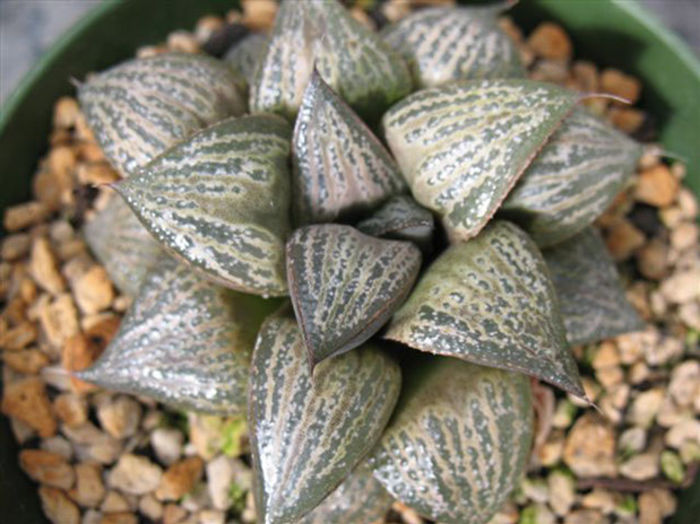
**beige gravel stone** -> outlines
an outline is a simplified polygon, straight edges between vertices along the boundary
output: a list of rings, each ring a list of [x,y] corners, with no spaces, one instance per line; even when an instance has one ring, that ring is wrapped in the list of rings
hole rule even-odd
[[[566,32],[559,25],[549,22],[544,22],[537,26],[528,39],[528,45],[538,56],[549,59],[562,60],[567,60],[571,58],[572,52],[572,45]]]
[[[139,403],[131,397],[123,395],[119,395],[113,399],[100,403],[97,408],[97,416],[103,429],[112,436],[119,439],[129,437],[135,434],[138,427],[141,414],[141,407]]]
[[[637,78],[627,75],[620,71],[615,69],[606,69],[602,71],[600,78],[600,86],[602,91],[608,93],[621,97],[633,104],[638,101],[641,91],[641,83]]]
[[[29,202],[10,207],[5,210],[4,219],[4,227],[6,231],[11,232],[18,231],[42,222],[49,214],[49,210],[44,203],[37,202]]]
[[[678,365],[673,369],[669,386],[669,392],[679,406],[684,407],[690,406],[693,402],[700,388],[700,363],[694,360],[689,360]]]
[[[139,512],[148,518],[154,521],[158,521],[162,518],[164,509],[163,504],[156,499],[152,494],[143,495],[139,500]]]
[[[197,520],[199,524],[224,524],[225,520],[225,513],[222,511],[208,509],[205,510],[201,510],[197,515]]]
[[[659,164],[642,172],[639,177],[635,189],[635,198],[639,201],[658,207],[663,207],[671,205],[675,200],[679,190],[680,184],[677,178],[673,176],[669,168],[663,164]]]
[[[683,352],[683,345],[682,341],[676,338],[668,337],[664,337],[656,344],[645,346],[644,350],[646,362],[651,366],[661,366],[681,356]]]
[[[680,304],[685,303],[700,297],[700,268],[677,272],[667,279],[661,284],[660,291],[669,302],[676,304]]]
[[[569,513],[564,519],[564,524],[605,524],[610,521],[599,511],[591,509],[582,509]]]
[[[0,336],[0,349],[11,351],[19,351],[36,341],[38,333],[34,324],[30,322],[25,321],[12,328],[6,329]]]
[[[114,289],[107,273],[104,267],[100,265],[95,265],[84,274],[76,280],[73,288],[76,301],[79,307],[84,314],[93,314],[108,308],[112,303],[114,296]]]
[[[671,244],[673,248],[680,251],[688,249],[697,244],[699,233],[698,225],[692,222],[684,222],[671,231]]]
[[[622,383],[624,379],[624,372],[620,366],[611,366],[607,367],[596,369],[595,376],[597,380],[606,390]]]
[[[50,437],[56,433],[57,426],[43,382],[39,378],[31,377],[11,383],[4,383],[2,406],[2,412],[9,416],[15,417],[36,430],[41,437]]]
[[[156,428],[150,435],[150,442],[156,456],[162,464],[169,465],[178,460],[182,454],[184,436],[182,432],[174,428]]]
[[[177,524],[183,521],[187,514],[186,510],[176,504],[167,504],[164,506],[163,517],[163,524]]]
[[[101,511],[105,513],[114,513],[131,511],[129,503],[122,493],[112,490],[106,492],[106,494],[100,507]]]
[[[19,233],[5,237],[2,241],[2,246],[0,249],[0,257],[4,260],[13,261],[23,257],[28,253],[31,245],[31,239],[30,235],[23,233]]]
[[[678,311],[678,315],[681,321],[689,327],[700,331],[700,303],[693,301],[681,305]]]
[[[120,512],[118,513],[108,513],[103,516],[99,524],[138,524],[138,519],[136,515],[130,512]]]
[[[65,290],[65,281],[58,270],[56,258],[52,250],[48,239],[44,237],[39,237],[34,240],[31,250],[30,267],[30,271],[35,281],[41,288],[54,295],[58,294]]]
[[[78,507],[59,489],[42,485],[39,489],[39,494],[43,510],[47,518],[54,524],[80,524],[80,513]]]
[[[105,494],[105,488],[102,479],[102,469],[100,465],[93,463],[80,463],[75,466],[76,481],[76,485],[69,493],[70,497],[82,507],[87,507],[94,508],[98,507]]]
[[[75,426],[80,425],[86,422],[88,417],[88,407],[85,398],[72,393],[64,393],[57,396],[53,401],[54,410],[60,420],[68,426]]]
[[[229,490],[234,478],[234,472],[233,459],[220,454],[215,458],[206,464],[207,485],[213,505],[216,509],[225,510],[230,507],[232,502],[229,495]]]
[[[73,457],[73,448],[70,442],[59,434],[52,437],[43,439],[40,441],[40,448],[45,451],[51,452],[59,455],[63,457],[69,462]]]
[[[109,485],[126,493],[137,495],[143,495],[156,489],[159,485],[162,475],[162,469],[157,465],[153,463],[145,457],[129,454],[124,454],[119,459],[116,465],[110,472],[108,476],[108,481]]]
[[[75,472],[64,456],[52,452],[36,449],[25,449],[20,452],[19,457],[20,466],[31,478],[40,483],[50,486],[67,490],[71,488],[75,480]]]
[[[65,96],[58,99],[54,105],[53,122],[54,127],[61,128],[70,128],[74,126],[80,112],[76,98]]]
[[[82,514],[81,524],[100,524],[103,516],[101,512],[93,509],[88,509]]]
[[[610,341],[604,341],[599,346],[591,363],[592,367],[596,369],[604,368],[612,366],[617,366],[620,362],[620,357],[618,349],[614,342]]]
[[[49,363],[49,358],[42,352],[35,348],[31,348],[25,350],[14,352],[4,352],[2,355],[3,362],[18,372],[29,374],[36,374],[45,366]]]
[[[576,499],[575,484],[572,476],[563,472],[554,470],[547,476],[547,482],[549,490],[549,503],[555,514],[559,516],[565,516],[574,504]]]
[[[628,478],[639,481],[649,480],[657,476],[659,472],[659,456],[654,453],[642,453],[632,457],[619,466],[619,470],[620,474]]]
[[[553,431],[545,442],[541,445],[537,451],[537,457],[539,461],[543,466],[548,467],[555,465],[560,461],[563,453],[564,445],[565,441],[563,433],[559,431]]]
[[[201,458],[197,457],[189,457],[173,464],[165,471],[160,480],[160,484],[156,490],[155,495],[158,500],[165,501],[176,500],[189,493],[202,474],[204,464]]]
[[[55,347],[61,347],[69,337],[74,336],[79,330],[78,316],[76,307],[70,294],[64,293],[58,296],[52,301],[46,300],[42,301],[38,314],[41,328],[50,344]]]
[[[622,454],[635,454],[641,452],[644,448],[646,444],[646,430],[640,427],[631,427],[621,433],[618,439],[618,448]]]
[[[633,425],[644,428],[648,428],[652,425],[657,414],[664,400],[665,392],[663,388],[657,387],[644,392],[639,393],[633,401],[629,410],[627,419]]]
[[[241,7],[243,11],[243,16],[241,22],[252,30],[258,30],[267,31],[273,26],[278,7],[276,0],[241,0]]]
[[[638,249],[644,245],[646,240],[644,234],[630,222],[621,218],[611,226],[607,233],[605,239],[607,247],[614,259],[619,262],[626,260]]]
[[[600,510],[600,512],[606,515],[612,513],[617,507],[620,498],[618,494],[603,488],[596,487],[589,493],[584,495],[581,500],[581,504],[584,508]]]
[[[567,437],[564,450],[563,460],[576,475],[584,477],[593,476],[612,476],[616,473],[615,456],[615,435],[611,426],[599,417],[592,414],[586,413],[576,421]]]
[[[639,270],[643,276],[651,280],[660,280],[666,275],[668,267],[668,248],[666,244],[658,239],[653,239],[641,248],[637,253],[637,265]]]
[[[700,420],[692,419],[683,419],[671,427],[665,436],[665,440],[666,444],[673,448],[678,449],[681,447],[684,441],[688,440],[696,442],[700,444]]]

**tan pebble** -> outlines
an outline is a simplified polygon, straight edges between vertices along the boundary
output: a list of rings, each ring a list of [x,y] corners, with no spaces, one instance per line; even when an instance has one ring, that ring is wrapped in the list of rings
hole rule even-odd
[[[665,436],[665,443],[672,448],[679,449],[682,445],[684,441],[693,441],[700,444],[700,421],[689,417],[678,422],[669,429]]]
[[[1,255],[3,260],[12,261],[23,257],[28,254],[31,244],[31,239],[29,235],[24,233],[18,233],[5,237],[2,242]]]
[[[652,316],[652,311],[650,301],[650,295],[652,287],[651,283],[641,280],[633,282],[626,290],[625,295],[628,301],[643,320],[649,321]]]
[[[699,235],[699,230],[697,224],[690,222],[686,222],[678,225],[675,229],[671,231],[671,245],[678,250],[684,250],[693,246],[697,243]]]
[[[72,192],[74,187],[74,172],[76,165],[76,160],[73,148],[67,145],[52,148],[48,158],[46,168],[41,170],[33,179],[33,193],[36,200],[44,204],[50,211],[58,211],[62,206],[71,204],[74,199]]]
[[[611,476],[616,473],[616,467],[614,459],[615,451],[615,436],[612,427],[600,418],[591,414],[585,414],[576,421],[566,439],[563,457],[564,461],[577,476]]]
[[[20,452],[19,457],[20,466],[31,478],[38,482],[46,485],[63,489],[71,489],[75,480],[75,473],[73,469],[63,456],[47,451],[36,449],[25,449]]]
[[[688,360],[678,365],[673,369],[669,386],[669,392],[679,406],[684,407],[692,405],[694,399],[700,387],[700,363],[694,360]]]
[[[11,417],[10,422],[11,429],[17,443],[22,445],[30,439],[36,437],[36,433],[35,429],[23,422],[18,419]],[[5,384],[8,381],[4,380]]]
[[[645,119],[645,113],[641,110],[636,108],[622,107],[612,107],[608,113],[608,119],[613,125],[625,133],[632,134],[639,130]]]
[[[52,242],[57,243],[62,243],[73,239],[76,237],[76,233],[70,223],[65,220],[58,219],[50,224],[49,235]]]
[[[180,506],[176,504],[168,504],[164,506],[163,515],[163,524],[175,524],[179,523],[186,517],[187,513],[185,509]]]
[[[668,249],[664,242],[658,239],[653,239],[641,248],[637,253],[637,267],[644,277],[651,280],[660,280],[666,275],[668,266]]]
[[[641,91],[641,83],[637,78],[627,75],[616,69],[606,69],[601,73],[600,80],[600,86],[602,91],[622,98],[628,101],[629,103],[634,104],[638,101]]]
[[[5,364],[11,367],[17,372],[29,374],[36,374],[49,363],[49,357],[36,348],[32,348],[16,352],[7,352],[3,353],[2,357]]]
[[[201,476],[203,469],[203,461],[198,457],[189,457],[173,464],[166,470],[155,493],[156,498],[163,501],[176,500],[190,492],[194,485]]]
[[[661,283],[660,291],[669,302],[676,304],[682,304],[700,297],[700,268],[690,269],[691,270],[677,272]]]
[[[37,287],[33,281],[29,278],[24,277],[20,283],[19,294],[23,300],[26,304],[32,303],[36,300],[38,293]]]
[[[677,178],[673,176],[669,168],[663,164],[659,164],[651,168],[643,171],[639,175],[635,189],[635,196],[636,200],[658,207],[663,207],[671,205],[675,200],[679,191],[680,184]]]
[[[655,497],[651,492],[643,492],[638,497],[639,524],[662,524],[663,519],[663,515],[661,507]]]
[[[49,214],[49,210],[46,205],[40,202],[29,202],[6,208],[4,216],[4,227],[9,232],[14,232],[34,225],[46,219]]]
[[[162,518],[164,509],[163,508],[163,504],[156,499],[152,494],[147,494],[140,498],[138,509],[141,514],[153,521],[158,521]]]
[[[619,495],[603,488],[595,487],[591,492],[583,496],[581,500],[581,505],[585,508],[600,510],[603,514],[610,514],[615,510],[619,502]]]
[[[63,262],[85,254],[87,250],[87,246],[85,242],[82,238],[76,238],[62,243],[56,246],[56,253]]]
[[[571,58],[572,52],[572,44],[567,34],[561,26],[550,22],[544,22],[537,27],[528,39],[528,44],[535,54],[544,58],[552,59],[567,60]]]
[[[696,330],[700,330],[700,303],[693,301],[681,305],[678,311],[678,315],[681,321],[687,326]]]
[[[99,346],[93,343],[82,333],[78,333],[67,340],[63,348],[61,361],[63,368],[69,371],[80,371],[90,366],[100,355],[103,349]],[[95,390],[96,386],[72,377],[71,381],[74,391],[81,393]]]
[[[278,3],[274,0],[242,0],[241,5],[243,12],[242,23],[254,31],[265,31],[272,28],[278,8]]]
[[[564,520],[564,524],[607,524],[609,521],[600,511],[592,509],[580,509],[572,512],[565,516]]]
[[[537,457],[542,466],[549,467],[556,465],[561,459],[563,453],[564,443],[565,442],[563,434],[558,431],[552,433],[546,441],[541,445],[537,451]]]
[[[676,338],[668,337],[664,337],[658,344],[650,345],[645,347],[645,358],[647,363],[651,366],[658,366],[663,365],[681,356],[684,349],[682,341]]]
[[[36,317],[32,318],[29,313],[31,309],[27,307],[27,304],[19,294],[17,294],[7,302],[0,317],[10,325],[15,326],[20,324],[28,320],[36,320]],[[0,341],[4,333],[1,329],[0,329]]]
[[[544,59],[536,63],[530,75],[531,80],[555,83],[562,85],[566,83],[569,78],[569,70],[565,61],[557,60],[548,60]]]
[[[107,492],[99,509],[105,513],[110,513],[130,511],[131,507],[124,495],[116,491],[112,490]]]
[[[210,509],[203,509],[198,512],[197,516],[197,520],[198,524],[224,524],[226,515],[223,511],[221,511]]]
[[[80,463],[75,466],[75,472],[76,480],[75,487],[69,492],[69,496],[82,507],[94,508],[98,507],[105,494],[105,488],[102,479],[102,469],[100,465],[92,463]]]
[[[163,46],[143,46],[138,48],[136,52],[136,58],[149,58],[160,54],[168,50]]]
[[[58,99],[54,105],[53,122],[54,127],[59,128],[70,128],[75,125],[78,115],[80,112],[77,100],[72,97],[65,96]]]
[[[116,312],[124,312],[130,307],[132,302],[133,302],[133,298],[125,295],[116,296],[113,302],[112,307]]]
[[[88,407],[85,398],[72,393],[64,393],[59,395],[55,398],[53,403],[56,414],[61,421],[68,426],[77,426],[86,423],[88,415]]]
[[[225,23],[224,19],[218,16],[208,15],[198,19],[195,30],[195,36],[200,45],[203,44],[209,40],[213,33],[221,29]]]
[[[645,362],[638,362],[634,363],[628,372],[628,379],[631,384],[636,385],[641,383],[648,379],[650,375],[650,371],[648,367]]]
[[[549,491],[549,502],[555,514],[559,516],[563,516],[567,514],[575,503],[576,497],[575,484],[572,476],[560,471],[553,471],[548,475],[547,480]]]
[[[52,437],[40,440],[40,449],[57,454],[63,457],[69,462],[73,457],[73,448],[70,442],[60,435],[57,435]]]
[[[150,444],[157,458],[162,464],[169,465],[173,463],[179,459],[182,453],[184,436],[182,432],[175,428],[157,427],[150,433]],[[157,413],[159,419],[161,414]]]
[[[133,513],[127,512],[120,512],[118,513],[108,513],[104,515],[100,521],[100,524],[138,524],[138,518]]]
[[[49,343],[53,346],[59,348],[64,344],[67,339],[79,332],[78,315],[77,310],[70,294],[65,293],[60,295],[54,300],[50,302],[44,303],[42,308],[38,311],[40,326],[46,336]]]
[[[618,448],[621,453],[630,454],[635,454],[641,452],[644,448],[646,444],[646,429],[639,427],[631,427],[620,434],[618,441]]]
[[[101,512],[97,510],[93,509],[87,509],[82,516],[81,524],[100,524],[101,520],[103,516]]]
[[[119,459],[117,463],[108,475],[108,481],[110,486],[120,490],[127,494],[142,495],[152,491],[159,487],[162,475],[162,470],[160,467],[144,457],[131,454],[124,454]]]
[[[662,222],[667,228],[672,229],[676,227],[682,222],[684,217],[681,209],[677,206],[669,206],[659,210],[659,216]]]
[[[95,265],[95,262],[90,255],[86,253],[81,254],[72,258],[65,263],[62,268],[62,273],[69,282],[73,284],[86,273]]]
[[[679,191],[677,201],[678,199],[678,206],[684,218],[690,220],[694,220],[698,215],[698,202],[693,192],[686,187],[682,187]]]
[[[693,417],[693,411],[691,407],[681,408],[675,401],[671,395],[667,393],[667,394],[657,416],[656,422],[661,426],[668,428],[686,419]]]
[[[99,185],[112,183],[117,181],[120,177],[117,171],[112,168],[108,163],[102,162],[97,163],[84,163],[78,166],[76,174],[79,182],[84,185]]]
[[[515,23],[511,17],[507,16],[502,16],[498,18],[498,24],[501,30],[509,36],[514,43],[518,44],[522,43],[524,38],[522,31],[519,26]]]
[[[632,403],[628,412],[627,420],[633,425],[648,429],[652,424],[664,400],[665,392],[663,388],[657,387],[644,392],[639,393]]]
[[[39,286],[48,292],[55,295],[61,293],[65,288],[65,283],[57,268],[57,260],[50,246],[48,239],[41,237],[34,240],[31,251],[30,266],[30,271],[32,276]]]
[[[24,321],[15,327],[6,330],[0,337],[0,348],[9,351],[18,351],[23,349],[34,342],[37,338],[38,333],[36,327],[32,322]]]
[[[642,481],[651,479],[657,476],[659,472],[659,456],[654,453],[642,453],[632,457],[619,466],[619,470],[620,474],[633,480]]]
[[[93,314],[108,308],[111,304],[114,297],[114,290],[110,279],[104,267],[100,265],[95,265],[76,281],[73,288],[76,301],[81,310],[85,314]]]
[[[77,150],[80,161],[92,164],[107,162],[102,149],[93,141],[86,141],[79,144]]]
[[[80,524],[80,512],[77,506],[68,498],[64,492],[56,488],[45,486],[41,486],[38,490],[43,510],[48,520],[55,524]]]
[[[77,116],[75,122],[75,136],[76,140],[83,142],[95,142],[95,137],[91,130],[83,113],[81,111]]]
[[[611,366],[617,366],[620,362],[620,358],[618,350],[614,342],[610,341],[605,341],[600,344],[591,363],[594,369],[604,368]]]
[[[50,437],[56,433],[57,426],[43,382],[39,378],[31,377],[4,385],[2,405],[2,412],[7,415],[15,417],[35,429],[41,437]]]
[[[576,61],[573,65],[571,71],[579,90],[588,93],[596,93],[599,89],[599,81],[597,68],[594,63],[585,61]]]
[[[119,396],[114,399],[102,402],[97,406],[97,416],[103,429],[112,436],[119,439],[129,437],[134,435],[138,427],[141,414],[141,408],[139,403],[131,397],[125,396]]]
[[[619,220],[608,230],[606,238],[606,244],[611,254],[616,261],[624,261],[632,255],[634,251],[643,246],[645,242],[645,235],[626,219]]]
[[[199,44],[195,36],[187,31],[178,30],[169,34],[167,41],[167,46],[170,51],[185,53],[198,53],[200,50]]]

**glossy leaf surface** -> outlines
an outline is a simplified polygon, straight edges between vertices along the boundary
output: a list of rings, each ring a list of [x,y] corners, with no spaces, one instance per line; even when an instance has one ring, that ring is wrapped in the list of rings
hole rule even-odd
[[[230,119],[223,121],[196,134],[186,141],[172,148],[143,168],[143,172],[120,183],[116,188],[150,231],[163,245],[213,281],[243,292],[274,296],[286,295],[284,268],[284,244],[289,228],[289,180],[288,159],[291,131],[286,121],[273,115],[257,115]]]
[[[295,218],[299,224],[329,222],[370,210],[380,204],[390,196],[407,190],[406,184],[390,154],[347,104],[334,93],[315,70],[304,95],[294,129],[292,155],[294,171],[293,182],[294,206]]]
[[[479,364],[529,374],[579,396],[583,393],[576,364],[569,350],[553,284],[550,280],[545,262],[534,243],[525,233],[510,223],[496,220],[470,242],[453,244],[425,272],[407,301],[396,313],[389,326],[385,337],[423,351],[456,357]]]
[[[124,176],[128,176],[156,156],[200,129],[227,117],[240,115],[246,111],[247,105],[243,95],[241,78],[222,62],[204,55],[168,53],[147,58],[130,60],[89,78],[78,90],[79,101],[88,123],[108,159]]]
[[[410,73],[403,60],[376,34],[351,17],[348,11],[335,0],[283,1],[278,11],[269,46],[251,91],[250,104],[253,112],[275,112],[293,120],[299,108],[304,91],[315,67],[327,83],[364,118],[374,118],[397,100],[409,93],[411,89]]]
[[[432,87],[458,80],[465,80],[495,78],[523,77],[525,73],[518,51],[513,42],[498,26],[497,17],[500,13],[500,8],[486,7],[438,7],[418,10],[382,31],[382,36],[391,47],[404,57],[411,70],[415,85],[419,87]]]
[[[219,414],[245,413],[250,358],[257,330],[264,318],[279,303],[239,293],[217,286],[197,276],[186,266],[165,256],[148,275],[139,294],[122,322],[119,330],[99,360],[92,367],[76,374],[81,378],[111,390],[147,396],[175,407]]]
[[[569,343],[575,345],[593,342],[628,332],[643,329],[644,323],[631,304],[627,300],[615,264],[598,232],[593,227],[589,227],[568,240],[548,249],[543,252],[557,292]]]
[[[316,507],[354,468],[377,442],[391,414],[400,390],[400,370],[397,364],[375,346],[369,345],[320,363],[311,378],[301,333],[294,318],[288,312],[268,318],[263,325],[256,343],[251,369],[249,412],[253,461],[256,477],[256,505],[259,521],[269,524],[295,521]]]
[[[442,87],[426,89],[412,94],[391,108],[382,118],[387,141],[417,201],[424,206],[440,214],[452,240],[465,240],[475,236],[488,221],[540,149],[574,107],[579,95],[554,85],[525,80],[459,81]]]
[[[243,76],[249,87],[254,82],[256,70],[264,55],[268,44],[268,38],[265,34],[259,33],[252,33],[244,38],[228,51],[224,57],[225,61],[230,64],[232,68]]]
[[[593,222],[611,203],[622,187],[625,181],[634,171],[641,153],[641,146],[599,118],[582,108],[576,110],[564,122],[524,174],[504,203],[502,209],[509,216],[521,224],[540,246],[550,246],[571,237]]]
[[[435,357],[415,368],[409,373],[395,414],[370,459],[375,476],[392,495],[427,517],[440,522],[460,524],[485,523],[501,507],[522,476],[532,441],[532,413],[529,380],[523,375],[483,367],[448,358]]]
[[[308,352],[309,365],[313,367],[324,359],[350,350],[362,344],[380,329],[408,296],[417,276],[421,262],[420,250],[408,242],[379,239],[363,234],[350,226],[327,224],[302,227],[295,231],[287,244],[287,274],[292,302]]]

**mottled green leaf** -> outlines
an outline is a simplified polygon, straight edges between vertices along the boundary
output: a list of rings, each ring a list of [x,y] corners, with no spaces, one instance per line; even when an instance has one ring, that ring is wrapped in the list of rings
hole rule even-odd
[[[434,228],[434,222],[433,215],[427,210],[418,205],[412,197],[405,195],[400,195],[391,198],[369,218],[358,223],[357,227],[360,231],[373,236],[401,240],[407,240],[413,242],[426,252],[430,250]]]
[[[229,116],[238,116],[246,111],[246,102],[243,96],[242,81],[224,62],[202,55],[172,53],[127,61],[99,74],[90,77],[77,91],[81,107],[100,145],[111,162],[123,175],[127,176],[165,150],[200,129]]]
[[[412,73],[415,85],[419,87],[432,87],[458,80],[522,77],[526,75],[517,48],[511,40],[500,28],[497,21],[501,7],[441,7],[419,10],[386,28],[382,33],[384,40],[406,60]]]
[[[550,246],[571,237],[593,222],[610,204],[619,192],[624,182],[634,171],[641,153],[641,146],[599,118],[584,109],[577,109],[561,126],[527,170],[503,204],[502,210],[520,224],[540,246]]]
[[[305,517],[300,520],[298,524],[355,524],[372,523],[383,518],[391,506],[393,499],[377,480],[373,477],[371,468],[365,463],[361,463],[318,507]]]
[[[488,522],[518,484],[523,473],[532,440],[532,412],[529,380],[523,375],[483,367],[447,358],[435,357],[412,367],[413,373],[409,373],[395,414],[370,459],[375,476],[392,495],[424,515],[439,522],[461,524],[479,524]]]
[[[598,232],[592,226],[564,242],[543,251],[559,300],[569,343],[573,346],[596,341],[632,331],[643,329],[644,323],[630,303],[626,299],[615,264]]]
[[[364,118],[374,119],[390,105],[410,92],[411,82],[409,70],[401,58],[375,33],[350,16],[349,12],[335,0],[307,0],[303,1],[283,1],[279,9],[267,51],[251,90],[250,105],[252,111],[278,113],[292,119],[299,109],[304,91],[315,67],[326,82]]]
[[[265,34],[259,33],[251,33],[240,41],[225,54],[224,59],[231,67],[243,76],[249,87],[254,82],[256,70],[264,55],[269,39]]]
[[[526,373],[579,396],[584,395],[575,361],[569,350],[555,292],[544,260],[533,241],[517,227],[507,222],[495,221],[469,242],[452,245],[429,267],[406,302],[396,313],[385,336],[419,350],[456,357],[482,365]]]
[[[160,245],[144,227],[129,207],[122,199],[115,195],[110,200],[104,209],[97,213],[93,220],[84,227],[85,238],[93,253],[104,266],[113,282],[122,293],[133,296],[138,294],[145,276],[163,254]]]
[[[577,94],[554,85],[525,80],[492,80],[459,82],[414,93],[391,108],[382,119],[388,143],[417,201],[442,216],[443,222],[452,240],[466,240],[477,234],[488,221],[540,149],[573,108],[578,98]]]
[[[165,256],[147,276],[131,308],[123,319],[119,330],[99,360],[91,367],[77,374],[80,378],[109,389],[133,394],[149,396],[174,407],[218,414],[231,414],[245,412],[250,360],[257,330],[264,318],[278,303],[219,287],[200,278],[187,267]]]
[[[116,188],[149,230],[165,247],[213,281],[243,292],[274,296],[285,295],[287,290],[284,272],[284,244],[289,228],[289,180],[288,159],[291,128],[282,118],[272,115],[255,115],[225,120],[194,135],[184,142],[175,146],[145,166],[140,173],[118,184]]]
[[[293,182],[294,212],[297,223],[329,222],[370,210],[390,196],[407,190],[406,184],[390,154],[347,104],[335,94],[315,70],[304,95],[294,129],[292,156],[294,171]]]
[[[291,298],[308,353],[309,364],[311,368],[326,358],[346,352],[362,344],[380,329],[408,296],[420,269],[421,253],[413,244],[403,241],[379,239],[364,234],[349,226],[333,224],[307,226],[296,230],[287,243],[287,276]]]
[[[249,413],[251,446],[256,477],[255,493],[259,522],[268,524],[292,522],[314,509],[353,469],[377,442],[391,414],[400,390],[400,369],[396,363],[375,346],[368,345],[318,364],[312,378],[307,364],[303,340],[295,319],[288,312],[273,316],[264,323],[257,340],[251,366]]]

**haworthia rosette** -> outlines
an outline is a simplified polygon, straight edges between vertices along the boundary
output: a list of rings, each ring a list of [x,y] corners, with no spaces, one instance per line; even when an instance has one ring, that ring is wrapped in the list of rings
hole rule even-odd
[[[129,207],[118,195],[114,195],[103,210],[98,212],[93,220],[85,225],[84,230],[85,238],[91,250],[104,266],[113,282],[122,293],[133,296],[137,294],[146,275],[164,253],[161,246],[144,227]]]
[[[544,256],[557,292],[569,343],[575,345],[593,342],[628,332],[643,329],[644,323],[630,303],[626,299],[615,264],[598,232],[591,226],[580,233],[563,242],[543,251]]]
[[[108,159],[123,175],[128,176],[163,151],[186,138],[194,132],[227,117],[244,114],[247,107],[241,78],[223,62],[203,55],[172,53],[128,61],[89,78],[78,90],[79,101],[88,123]]]
[[[77,374],[80,378],[112,390],[151,397],[174,407],[218,414],[245,413],[250,360],[257,329],[265,318],[279,303],[239,293],[217,286],[197,276],[186,266],[165,256],[148,275],[138,296],[122,321],[119,330],[99,360],[91,367]]]
[[[285,119],[272,115],[255,115],[226,120],[197,133],[184,142],[175,146],[145,166],[140,173],[118,184],[116,188],[153,235],[168,249],[214,282],[243,292],[273,296],[285,295],[287,290],[284,272],[284,244],[289,228],[289,178],[288,159],[291,130]]]
[[[383,125],[388,143],[417,201],[440,215],[452,240],[465,240],[475,236],[488,221],[541,148],[574,107],[580,95],[555,85],[525,80],[489,80],[459,82],[414,93],[391,108],[383,117]]]
[[[521,479],[532,442],[532,408],[529,380],[523,375],[483,367],[447,358],[438,357],[422,364],[406,377],[406,383],[392,420],[370,458],[375,476],[392,495],[424,515],[439,522],[461,524],[479,524],[487,522],[502,505]]]
[[[286,249],[287,273],[290,295],[308,353],[309,364],[311,368],[326,358],[346,352],[365,342],[381,328],[410,293],[421,265],[421,254],[417,247],[409,242],[379,239],[364,234],[350,226],[333,224],[307,226],[296,230],[289,240]]]
[[[304,94],[294,128],[292,148],[293,172],[294,215],[298,223],[330,222],[339,218],[344,219],[372,209],[390,196],[407,190],[407,186],[396,164],[386,149],[344,101],[337,96],[315,70]]]
[[[416,11],[382,31],[383,39],[406,60],[412,73],[415,85],[419,87],[432,87],[458,80],[519,77],[526,76],[516,47],[509,37],[500,29],[497,20],[501,8],[477,7],[442,8],[438,7]]]
[[[413,198],[407,195],[400,195],[391,198],[370,217],[357,224],[357,229],[369,235],[378,237],[411,241],[426,251],[430,250],[434,228],[434,219],[431,213],[417,204]]]
[[[520,229],[508,222],[494,221],[470,242],[453,244],[428,268],[403,306],[397,311],[390,324],[385,337],[423,351],[455,357],[479,364],[529,374],[579,396],[584,396],[576,364],[569,350],[555,292],[544,260],[533,241]]]
[[[239,42],[228,51],[224,57],[225,61],[230,64],[232,68],[241,74],[246,80],[248,86],[252,85],[255,78],[255,74],[258,66],[264,56],[269,39],[265,34],[259,33],[251,33]]]
[[[568,117],[528,168],[501,208],[509,216],[521,224],[541,247],[553,245],[574,235],[593,222],[610,204],[634,169],[641,154],[641,146],[599,118],[582,108],[576,110]]]
[[[301,103],[303,93],[315,67],[327,83],[365,119],[381,114],[387,107],[410,92],[412,85],[409,71],[403,60],[375,33],[357,21],[335,0],[306,0],[302,1],[283,1],[279,8],[268,48],[251,89],[250,104],[253,112],[275,112],[291,119],[295,117]]]
[[[252,361],[249,400],[250,437],[256,481],[255,490],[259,521],[267,524],[294,522],[315,508],[354,468],[376,443],[389,419],[400,390],[400,369],[394,361],[375,346],[367,345],[319,364],[312,377],[308,368],[303,341],[294,317],[285,312],[266,319],[258,336]]]

